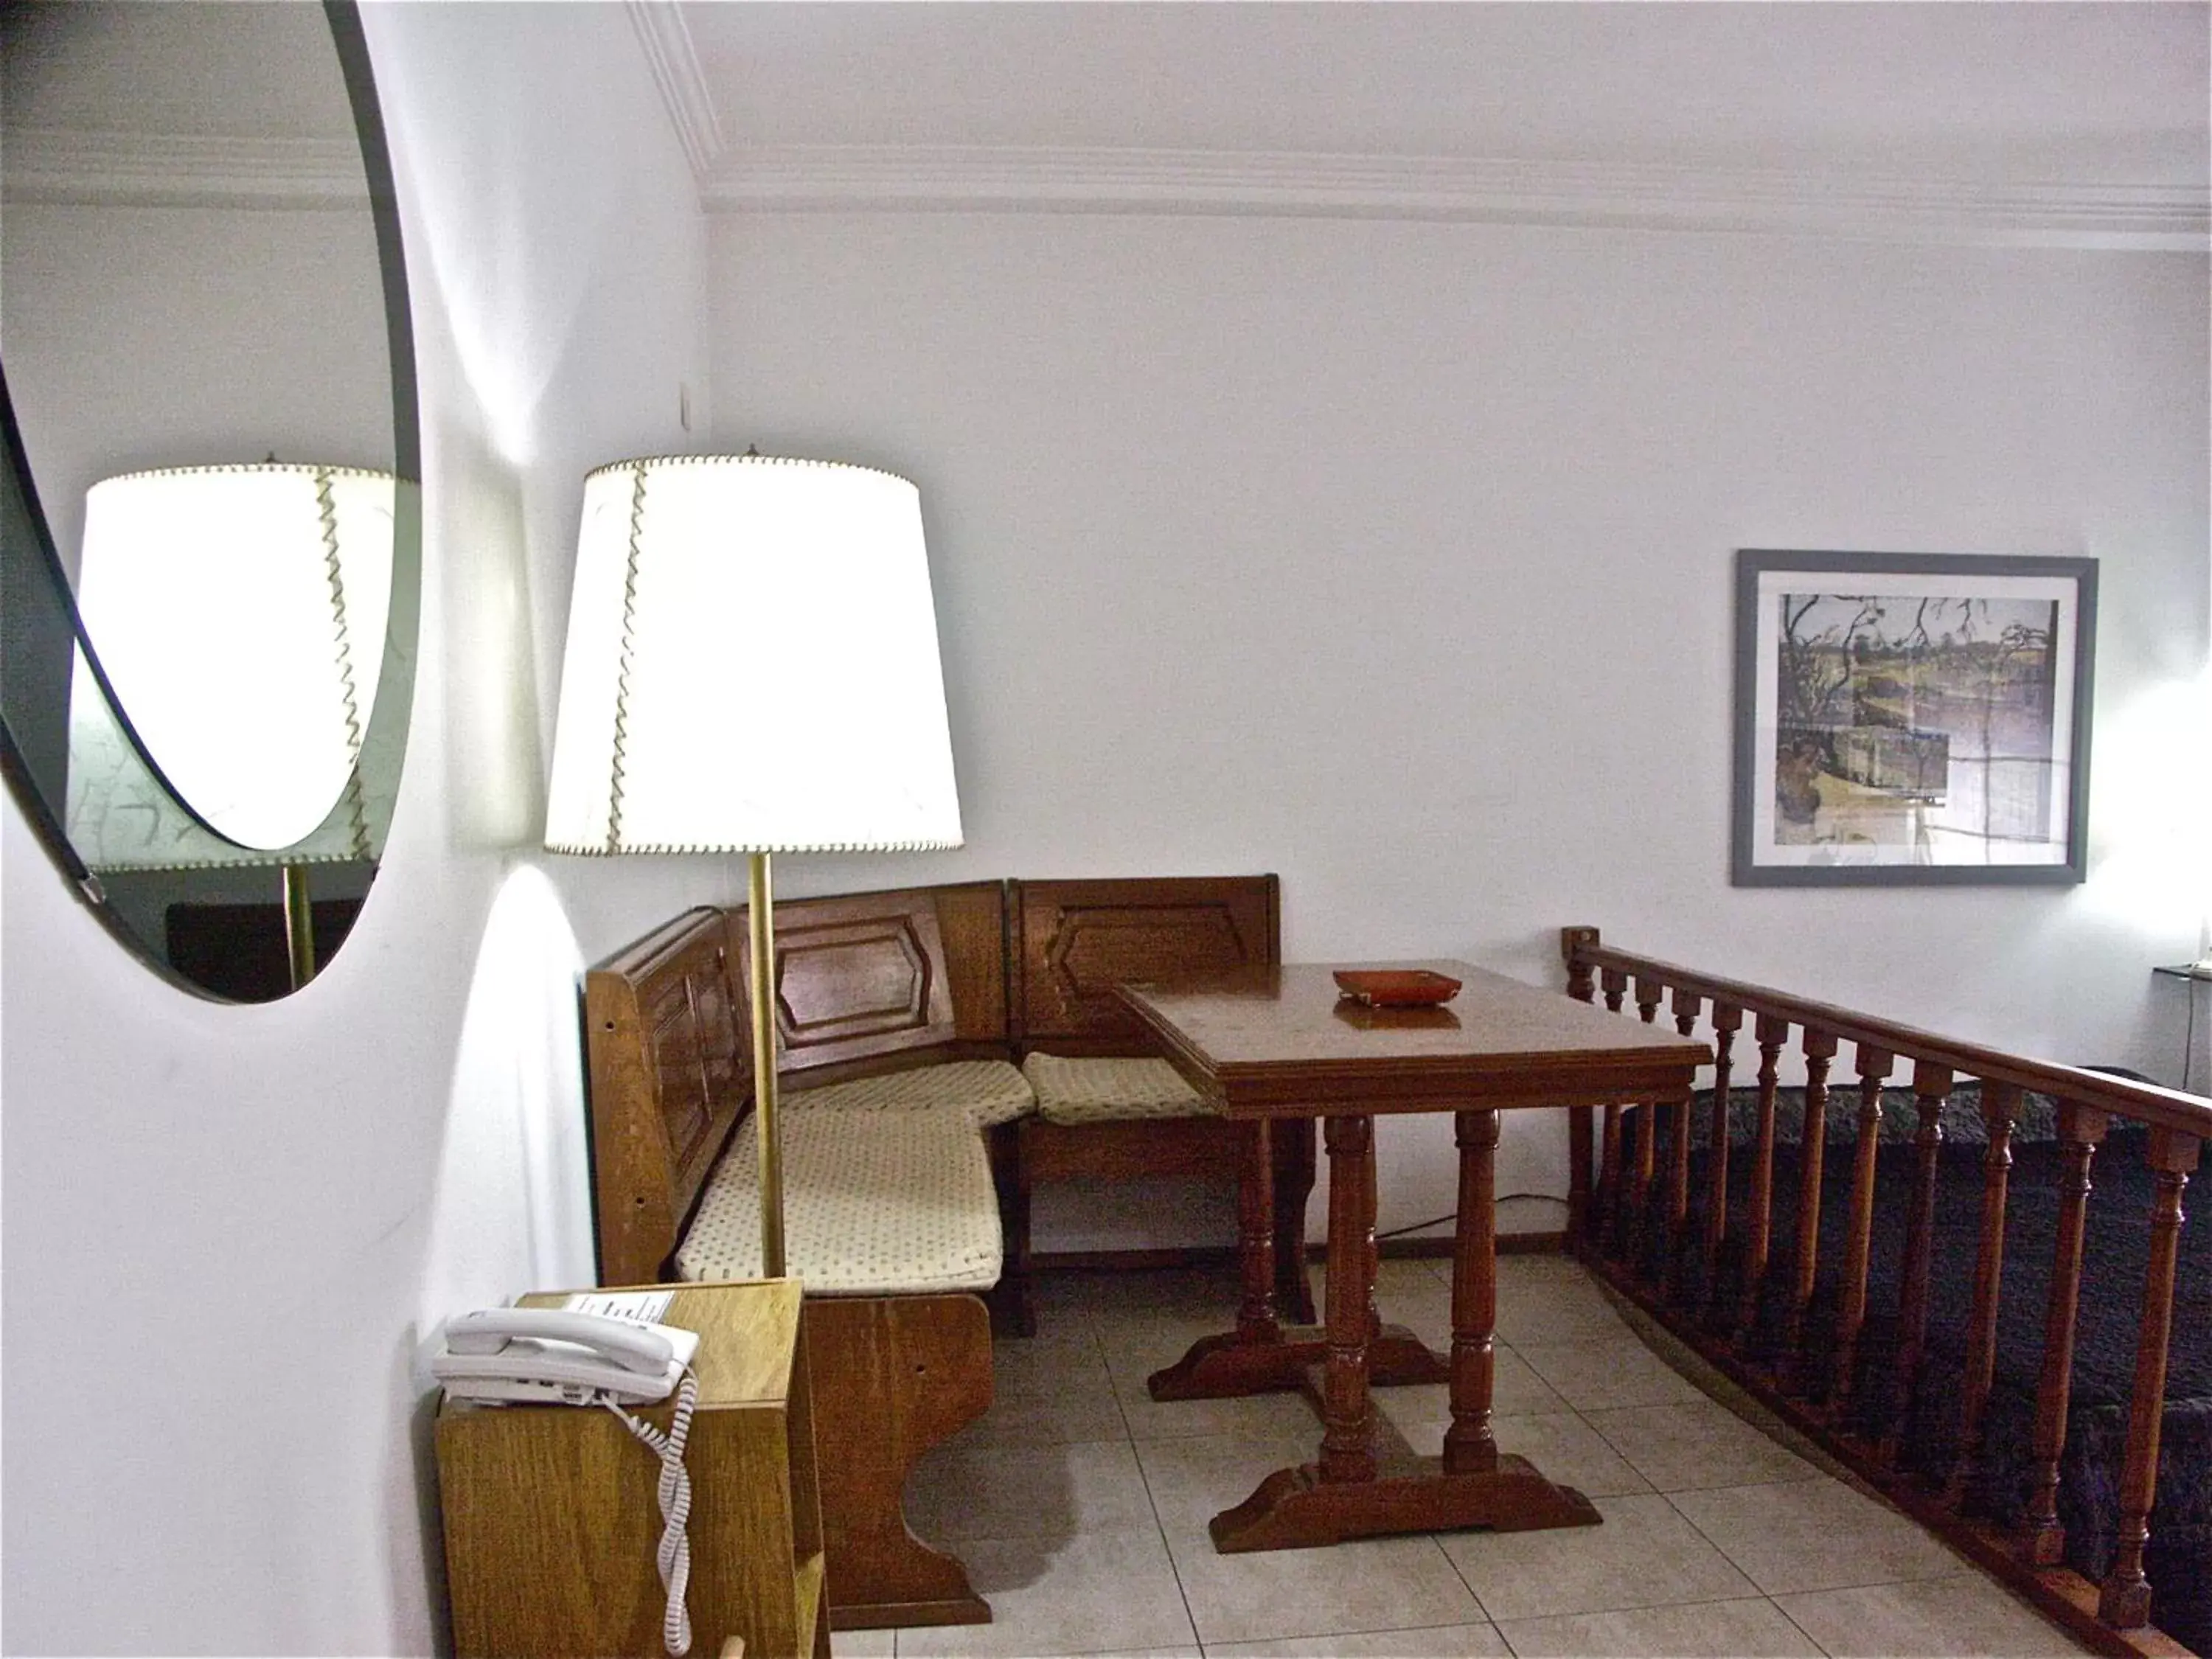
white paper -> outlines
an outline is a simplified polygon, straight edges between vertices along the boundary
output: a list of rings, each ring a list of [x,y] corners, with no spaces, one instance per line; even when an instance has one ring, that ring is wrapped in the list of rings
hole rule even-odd
[[[640,1325],[662,1324],[672,1301],[673,1289],[661,1291],[577,1293],[569,1295],[564,1302],[565,1310],[607,1317]]]

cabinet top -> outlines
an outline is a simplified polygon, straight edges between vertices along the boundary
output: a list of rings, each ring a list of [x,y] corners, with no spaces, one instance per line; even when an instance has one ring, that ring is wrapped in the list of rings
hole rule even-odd
[[[799,1320],[802,1286],[796,1279],[605,1288],[674,1291],[665,1322],[698,1332],[702,1339],[692,1364],[699,1380],[698,1407],[711,1408],[781,1406],[788,1396]],[[545,1291],[521,1297],[519,1305],[536,1308],[559,1307],[570,1291]]]

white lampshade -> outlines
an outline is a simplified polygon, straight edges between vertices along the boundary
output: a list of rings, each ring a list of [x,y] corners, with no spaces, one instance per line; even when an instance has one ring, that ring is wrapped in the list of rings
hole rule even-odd
[[[395,481],[390,473],[273,463],[140,472],[103,481],[88,492],[76,602],[94,653],[141,744],[191,814],[179,810],[146,771],[107,712],[81,653],[73,677],[67,819],[70,839],[93,869],[289,862],[375,856],[389,803],[364,799],[361,754],[384,665],[392,567]]]
[[[549,849],[574,854],[927,849],[959,846],[962,836],[918,490],[906,479],[858,466],[750,456],[654,459],[615,464],[586,477],[545,833]]]

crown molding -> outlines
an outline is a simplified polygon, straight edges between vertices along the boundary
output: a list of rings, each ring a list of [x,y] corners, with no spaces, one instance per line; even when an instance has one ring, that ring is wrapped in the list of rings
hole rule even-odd
[[[726,149],[713,94],[699,63],[693,39],[678,6],[667,0],[627,0],[627,8],[666,111],[694,174],[702,184],[714,172]]]
[[[11,203],[159,206],[235,206],[293,209],[353,207],[367,204],[368,193],[357,141],[343,139],[220,137],[53,128],[9,128],[6,132],[5,200]]]
[[[2198,187],[1938,179],[1639,163],[1084,148],[791,145],[727,150],[702,178],[702,199],[709,211],[817,210],[1020,211],[1328,216],[1798,234],[1982,245],[2203,252],[2212,247],[2212,191]]]

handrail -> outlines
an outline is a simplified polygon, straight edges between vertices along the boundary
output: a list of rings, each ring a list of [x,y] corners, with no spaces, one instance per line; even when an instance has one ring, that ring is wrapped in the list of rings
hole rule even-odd
[[[2212,1139],[2212,1098],[2067,1065],[2032,1060],[1771,989],[1722,977],[1605,945],[1594,927],[1571,927],[1561,929],[1561,957],[1571,969],[1606,969],[1662,982],[1668,988],[1819,1030],[1856,1043],[1863,1042],[1915,1060],[1947,1066],[1961,1074],[2058,1097],[2196,1139]]]

